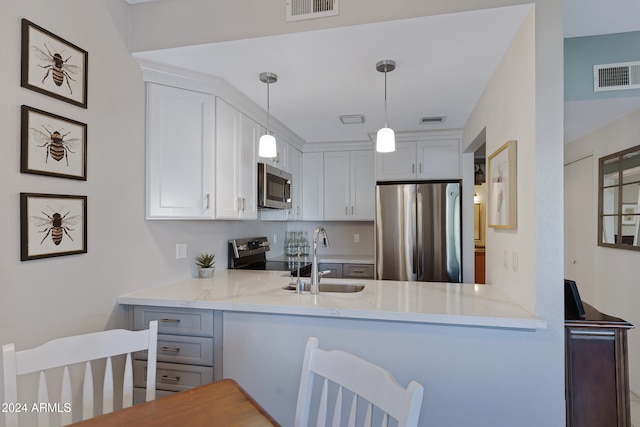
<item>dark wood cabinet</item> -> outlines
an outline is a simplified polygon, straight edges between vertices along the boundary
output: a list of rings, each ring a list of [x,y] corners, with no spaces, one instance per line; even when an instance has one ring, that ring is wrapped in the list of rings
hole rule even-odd
[[[567,420],[567,427],[630,427],[630,405],[627,345],[627,331],[634,326],[621,319],[607,315],[584,303],[585,314],[582,318],[567,316],[565,322],[565,361]]]

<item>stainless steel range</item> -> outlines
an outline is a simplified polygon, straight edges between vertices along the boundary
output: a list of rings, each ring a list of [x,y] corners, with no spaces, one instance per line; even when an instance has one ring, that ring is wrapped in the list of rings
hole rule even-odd
[[[274,260],[267,260],[266,254],[270,249],[270,244],[267,237],[252,237],[254,238],[233,239],[228,241],[228,269],[264,270],[288,271],[293,276],[297,274],[297,257],[286,257],[286,259]],[[301,258],[300,272],[301,276],[309,277],[311,270],[311,263],[305,259]]]

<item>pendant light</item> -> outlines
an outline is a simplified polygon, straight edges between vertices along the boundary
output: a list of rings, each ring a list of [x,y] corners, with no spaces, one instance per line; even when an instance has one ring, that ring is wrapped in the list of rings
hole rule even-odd
[[[390,72],[394,70],[396,65],[394,60],[381,60],[376,65],[376,70],[385,74],[385,87],[384,91],[385,109],[385,116],[384,127],[378,130],[376,141],[376,152],[391,152],[395,151],[395,135],[393,129],[389,128],[387,120],[387,72]]]
[[[260,81],[267,84],[267,124],[265,134],[260,137],[259,144],[259,156],[266,158],[275,158],[277,154],[276,138],[271,134],[269,126],[270,117],[269,98],[269,84],[277,82],[277,74],[269,72],[264,72],[259,75]]]

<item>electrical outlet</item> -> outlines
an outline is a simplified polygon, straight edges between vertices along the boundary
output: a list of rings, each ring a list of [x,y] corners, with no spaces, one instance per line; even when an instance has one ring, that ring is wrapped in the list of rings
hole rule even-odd
[[[187,248],[187,244],[185,243],[181,244],[176,244],[176,259],[182,259],[186,258]]]
[[[357,233],[355,233],[354,236],[354,243],[359,243],[360,241],[360,235]]]

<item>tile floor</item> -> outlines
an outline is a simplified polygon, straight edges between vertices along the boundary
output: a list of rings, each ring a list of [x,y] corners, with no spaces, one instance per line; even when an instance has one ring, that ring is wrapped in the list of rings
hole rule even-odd
[[[630,394],[631,410],[631,423],[632,427],[640,427],[640,397],[633,393]]]

